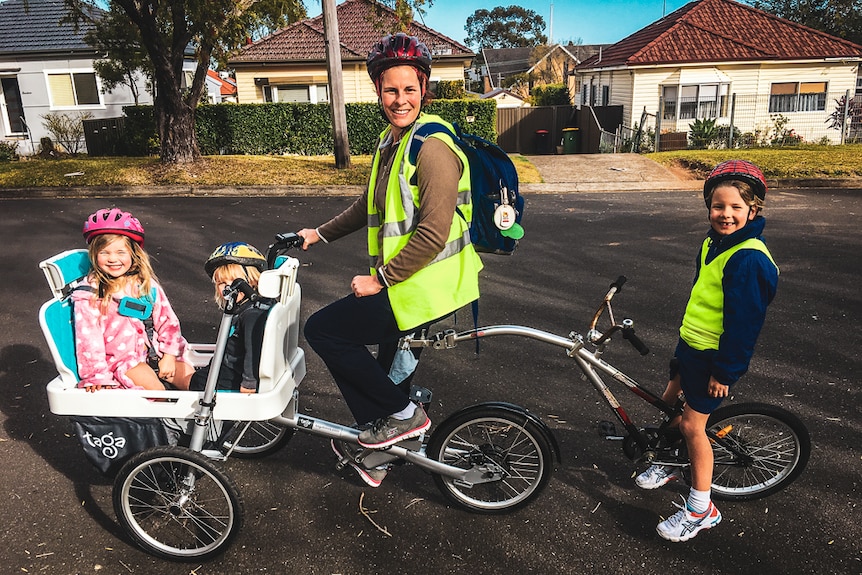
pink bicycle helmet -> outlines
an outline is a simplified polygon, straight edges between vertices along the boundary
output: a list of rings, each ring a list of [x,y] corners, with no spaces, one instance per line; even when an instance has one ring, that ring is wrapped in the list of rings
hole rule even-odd
[[[709,202],[707,198],[709,192],[713,190],[715,186],[721,182],[729,180],[739,180],[748,183],[752,188],[756,196],[763,200],[765,199],[767,188],[766,180],[761,170],[754,164],[745,160],[728,160],[717,165],[710,173],[704,184],[704,198],[709,209]]]
[[[129,213],[116,208],[101,209],[90,215],[83,224],[83,235],[89,245],[94,237],[105,234],[115,234],[127,236],[142,247],[144,243],[144,229],[139,220]]]
[[[382,38],[369,52],[367,58],[367,69],[370,77],[376,85],[381,74],[388,68],[399,65],[411,65],[423,73],[426,77],[430,74],[432,60],[430,52],[426,45],[414,36],[409,36],[402,32],[392,35],[388,35]]]

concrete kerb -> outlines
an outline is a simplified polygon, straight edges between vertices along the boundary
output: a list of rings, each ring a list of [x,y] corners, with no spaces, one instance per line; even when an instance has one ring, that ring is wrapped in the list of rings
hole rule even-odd
[[[352,185],[330,186],[222,186],[218,187],[166,186],[150,187],[140,186],[86,187],[55,187],[0,189],[0,200],[86,198],[151,197],[312,197],[351,197],[360,195],[365,190],[364,186]],[[674,181],[614,182],[566,182],[521,184],[520,191],[524,196],[553,194],[651,192],[697,192],[703,189],[703,180],[678,180]],[[814,189],[862,189],[862,179],[778,179],[768,181],[769,190]]]

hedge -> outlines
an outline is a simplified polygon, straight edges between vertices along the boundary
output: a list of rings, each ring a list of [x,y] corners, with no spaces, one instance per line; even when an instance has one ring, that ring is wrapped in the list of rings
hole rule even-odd
[[[199,148],[203,155],[233,154],[266,155],[276,154],[327,155],[334,151],[329,104],[283,103],[265,103],[261,104],[202,104],[196,108],[195,127]],[[434,100],[424,108],[426,112],[436,114],[451,122],[456,122],[466,131],[496,142],[496,102],[492,100],[463,99],[459,100]],[[351,155],[371,154],[378,135],[387,126],[377,103],[353,103],[346,105],[346,116]],[[158,152],[158,140],[151,106],[125,106],[124,150],[130,155],[138,156],[149,155]]]

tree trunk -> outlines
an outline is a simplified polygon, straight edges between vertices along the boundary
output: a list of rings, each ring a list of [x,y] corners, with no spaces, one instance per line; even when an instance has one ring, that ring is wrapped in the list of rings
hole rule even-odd
[[[159,90],[154,103],[154,114],[160,141],[160,158],[163,163],[180,164],[192,163],[200,158],[195,131],[195,110],[185,102],[178,90]]]

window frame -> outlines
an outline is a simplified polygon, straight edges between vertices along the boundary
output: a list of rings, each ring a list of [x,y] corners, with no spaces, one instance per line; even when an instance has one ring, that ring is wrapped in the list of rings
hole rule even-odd
[[[789,82],[770,82],[768,113],[773,114],[788,114],[812,112],[822,112],[826,111],[828,88],[828,81],[793,81]],[[811,91],[811,87],[823,89],[818,91]]]
[[[670,121],[705,119],[724,119],[728,118],[730,82],[706,82],[697,84],[661,84],[661,97],[663,102],[662,119]],[[673,91],[673,99],[669,100],[667,96],[669,91]],[[691,95],[686,95],[687,91]]]
[[[101,82],[99,77],[93,68],[75,68],[73,69],[44,69],[43,73],[49,101],[49,106],[51,110],[81,110],[104,109],[105,107]],[[76,86],[75,77],[83,75],[92,75],[95,86],[95,94],[98,99],[98,103],[79,103],[78,91],[78,86]],[[55,102],[57,96],[52,89],[51,76],[66,76],[69,80],[74,104],[70,105],[59,104]]]
[[[262,87],[264,101],[268,103],[282,103],[278,98],[278,93],[280,89],[285,90],[290,89],[294,90],[299,89],[304,89],[306,100],[301,101],[289,102],[290,103],[310,103],[314,104],[330,102],[329,93],[329,87],[327,83],[309,84],[296,84],[280,83],[278,84],[267,84]],[[323,98],[321,98],[321,90],[323,93]]]

